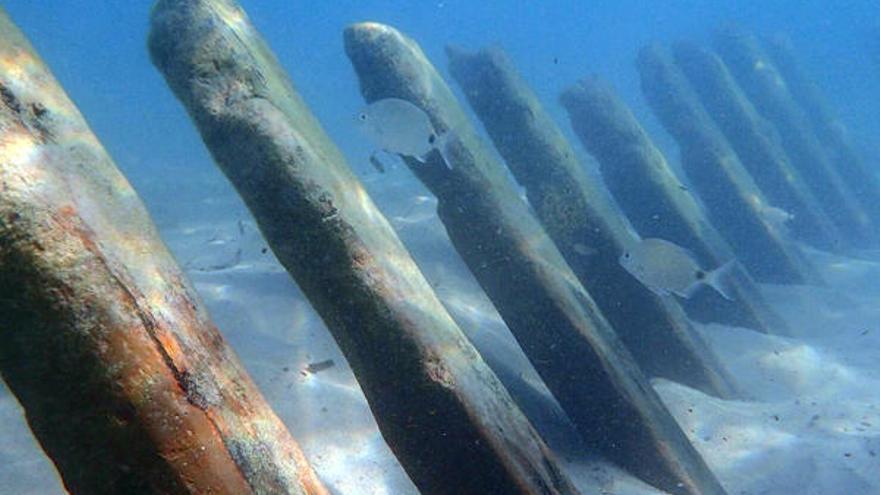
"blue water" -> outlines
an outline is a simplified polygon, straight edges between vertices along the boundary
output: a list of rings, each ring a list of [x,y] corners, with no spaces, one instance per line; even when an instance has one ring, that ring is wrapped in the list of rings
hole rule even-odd
[[[823,88],[862,151],[872,157],[880,157],[874,136],[880,135],[880,102],[880,3],[873,1],[630,1],[428,1],[334,1],[252,0],[240,2],[292,77],[294,84],[356,171],[370,181],[397,181],[400,174],[378,177],[366,159],[374,148],[356,128],[354,117],[363,104],[354,73],[342,48],[342,29],[351,23],[369,20],[393,25],[416,40],[443,75],[447,74],[443,48],[448,42],[471,50],[492,44],[502,46],[567,134],[568,118],[556,101],[561,90],[587,74],[597,73],[613,83],[672,161],[677,158],[678,149],[644,104],[634,63],[637,50],[650,41],[670,42],[683,38],[706,40],[716,26],[733,20],[761,35],[782,32],[790,35],[809,73]],[[150,0],[9,0],[3,5],[29,38],[84,115],[101,141],[140,192],[150,210],[165,217],[174,198],[161,192],[164,183],[169,190],[195,176],[218,173],[187,114],[149,61],[146,46]],[[248,363],[248,356],[270,352],[243,330],[226,334],[254,373],[261,373],[263,364]],[[251,304],[258,304],[259,290],[302,299],[281,272],[261,289],[249,288]],[[312,348],[331,345],[326,333],[297,337]],[[224,331],[236,328],[235,314],[214,314]],[[290,388],[268,391],[270,399],[279,400]],[[504,327],[492,313],[483,323]],[[776,341],[760,344],[775,353],[780,347]],[[401,232],[401,237],[426,238],[433,241],[435,237]],[[799,464],[794,479],[810,472]],[[260,374],[256,380],[262,385],[273,382]],[[290,349],[280,346],[272,350],[280,356]],[[281,417],[297,417],[284,408]],[[280,313],[284,301],[273,300]],[[577,138],[570,139],[583,156]],[[297,437],[308,437],[292,427]]]
[[[371,20],[388,23],[417,39],[436,66],[445,73],[444,45],[451,42],[472,49],[494,43],[504,47],[554,115],[565,121],[555,102],[560,90],[585,74],[597,72],[615,84],[662,143],[663,135],[643,106],[633,63],[636,52],[644,43],[689,37],[702,39],[718,24],[734,19],[762,34],[783,31],[791,35],[809,67],[854,128],[880,127],[876,94],[880,71],[867,52],[870,27],[876,27],[880,4],[869,0],[840,2],[818,1],[603,1],[477,2],[466,0],[428,1],[322,1],[265,0],[240,2],[292,76],[296,86],[330,134],[348,156],[354,168],[367,170],[368,145],[352,126],[352,116],[362,104],[352,69],[342,50],[341,30],[350,23]],[[71,95],[121,168],[135,179],[155,168],[205,166],[210,160],[186,114],[149,62],[145,46],[151,2],[143,0],[48,1],[12,0],[3,3]]]

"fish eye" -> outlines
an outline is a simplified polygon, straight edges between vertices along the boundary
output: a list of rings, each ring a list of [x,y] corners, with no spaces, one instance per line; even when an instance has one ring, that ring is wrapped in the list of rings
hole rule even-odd
[[[625,252],[623,256],[625,259],[629,259],[630,258],[630,254],[629,252]]]
[[[437,137],[435,133],[431,133],[428,139],[428,143],[433,145],[436,141],[436,137]]]
[[[366,121],[367,119],[367,115],[364,113],[360,113],[359,115],[359,119],[362,121]]]

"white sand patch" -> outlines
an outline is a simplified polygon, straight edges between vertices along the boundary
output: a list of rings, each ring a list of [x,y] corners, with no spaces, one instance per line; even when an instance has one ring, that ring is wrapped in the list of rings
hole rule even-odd
[[[788,338],[764,335],[749,330],[712,325],[701,326],[703,335],[750,396],[753,401],[722,401],[668,381],[656,381],[656,389],[701,453],[731,493],[756,494],[781,494],[880,493],[880,376],[877,365],[880,354],[880,284],[875,282],[880,274],[880,263],[847,259],[810,251],[811,257],[828,282],[829,287],[765,287],[769,300],[791,323],[796,337]]]
[[[657,380],[654,386],[695,445],[732,495],[784,494],[880,493],[880,320],[880,262],[862,253],[860,258],[845,258],[809,251],[829,284],[824,287],[764,286],[767,298],[794,329],[794,337],[779,337],[718,325],[697,326],[749,396],[747,401],[722,401],[672,382]],[[170,247],[209,307],[211,314],[270,402],[302,446],[321,478],[339,495],[417,493],[384,442],[354,376],[326,328],[267,247],[248,213],[221,178],[207,174],[202,188],[192,183],[170,191],[167,183],[156,181],[156,190],[143,191]],[[371,174],[364,180],[443,302],[560,457],[571,477],[585,493],[635,495],[660,493],[593,456],[576,434],[490,303],[451,246],[435,211],[438,203],[403,169],[395,168],[383,175]],[[5,392],[0,398],[0,485],[12,493],[33,494],[63,493],[54,470],[28,432],[17,403]]]

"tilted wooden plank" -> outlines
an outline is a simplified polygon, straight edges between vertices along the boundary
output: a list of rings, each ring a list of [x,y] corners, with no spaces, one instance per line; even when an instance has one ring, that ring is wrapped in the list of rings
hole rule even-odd
[[[814,131],[807,115],[798,105],[786,86],[783,78],[755,36],[735,27],[729,27],[716,33],[714,45],[718,53],[759,112],[775,126],[792,164],[800,170],[802,177],[822,204],[827,214],[847,237],[851,244],[860,248],[878,243],[878,234],[869,217],[844,183]]]
[[[7,16],[0,11],[0,285],[0,373],[22,405],[32,431],[61,474],[66,489],[75,494],[131,493],[154,494],[328,494],[278,417],[271,410],[207,314],[205,308],[161,240],[142,203],[47,68]]]
[[[375,23],[361,23],[345,29],[345,47],[360,81],[362,93],[367,103],[390,97],[405,99],[425,111],[438,132],[453,132],[445,152],[447,163],[436,151],[423,163],[407,157],[406,164],[438,198],[438,214],[456,248],[494,304],[538,372],[589,445],[643,479],[672,493],[724,493],[722,488],[648,384],[644,376],[524,202],[519,197],[503,166],[491,157],[450,90],[416,43],[391,27]]]
[[[299,285],[330,330],[350,364],[387,443],[420,491],[431,494],[489,493],[531,494],[577,494],[549,451],[498,380],[447,313],[395,233],[323,130],[240,7],[231,0],[160,0],[153,12],[149,46],[153,61],[191,115],[213,157],[247,204],[275,255]]]
[[[741,262],[757,281],[773,283],[805,283],[818,281],[818,275],[793,243],[788,242],[780,228],[766,219],[762,212],[770,205],[761,193],[720,130],[707,113],[685,77],[674,63],[670,54],[658,45],[650,45],[639,51],[638,62],[642,90],[649,104],[664,126],[675,138],[680,148],[682,167],[706,208],[708,216],[714,225],[725,237]]]
[[[759,188],[771,204],[793,215],[788,223],[793,234],[821,249],[830,250],[840,250],[845,242],[844,238],[805,182],[799,170],[793,166],[784,150],[773,126],[760,115],[730,73],[722,60],[711,50],[693,43],[680,42],[673,45],[673,53],[677,63],[691,83],[705,107],[723,132]]]
[[[709,270],[735,258],[733,250],[709,220],[694,196],[676,177],[674,171],[633,114],[608,83],[595,76],[583,79],[563,92],[561,100],[569,115],[574,131],[586,148],[597,160],[604,182],[637,231],[644,237],[662,238],[674,242],[691,251],[703,267]],[[747,327],[763,333],[786,334],[791,333],[784,320],[772,310],[747,272],[738,266],[730,285],[734,301],[725,301],[710,290],[695,294],[684,306],[697,319],[703,321],[720,321]]]

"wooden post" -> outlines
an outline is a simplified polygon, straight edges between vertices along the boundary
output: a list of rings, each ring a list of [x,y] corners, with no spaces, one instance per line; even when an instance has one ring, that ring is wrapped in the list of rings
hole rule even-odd
[[[583,79],[563,92],[561,100],[569,115],[573,129],[585,147],[597,160],[605,183],[621,208],[642,236],[668,239],[692,251],[704,268],[716,267],[734,258],[733,250],[709,221],[693,195],[680,182],[660,151],[655,145],[627,106],[604,80],[594,76]],[[773,311],[762,297],[758,288],[744,269],[738,267],[733,281],[734,301],[726,301],[703,291],[684,303],[688,313],[701,320],[719,320],[720,311],[725,317],[733,311],[740,319],[738,324],[764,333],[789,334],[790,330],[782,318]]]
[[[785,81],[785,85],[795,100],[807,114],[817,136],[830,152],[830,158],[841,179],[854,194],[860,205],[869,216],[875,229],[880,227],[880,181],[877,177],[876,172],[872,172],[859,153],[854,149],[843,124],[838,118],[818,85],[809,78],[796,55],[790,38],[779,34],[763,44],[773,62]]]
[[[706,207],[708,215],[714,225],[726,238],[735,252],[738,259],[758,281],[772,283],[805,283],[815,281],[819,278],[794,245],[785,240],[782,232],[764,217],[763,211],[769,206],[721,132],[703,108],[684,76],[674,64],[670,55],[658,45],[650,45],[639,52],[638,61],[642,90],[649,104],[665,127],[677,139],[681,152],[682,166]]]
[[[247,204],[275,255],[297,282],[326,323],[354,371],[386,441],[420,491],[433,494],[490,493],[577,495],[550,452],[500,383],[445,310],[396,235],[300,97],[240,7],[230,0],[160,0],[153,12],[149,45],[152,59],[192,117],[215,160]]]
[[[690,81],[706,109],[723,132],[743,164],[770,203],[794,215],[790,222],[793,233],[821,249],[839,251],[844,241],[833,222],[823,210],[796,168],[790,162],[771,124],[762,118],[738,85],[722,60],[710,50],[692,43],[682,42],[673,46],[673,53],[678,65]]]
[[[460,49],[447,48],[451,72],[515,177],[523,187],[538,218],[579,280],[587,290],[647,376],[668,378],[720,397],[733,398],[735,394],[732,379],[727,376],[714,354],[694,331],[681,308],[673,298],[659,298],[624,270],[618,261],[623,252],[639,240],[632,227],[611,203],[599,183],[589,177],[560,130],[543,109],[535,95],[517,73],[507,56],[499,49],[485,49],[471,54]],[[741,323],[736,306],[728,306],[730,317]]]
[[[457,250],[489,296],[548,387],[591,447],[653,485],[675,494],[724,493],[722,488],[679,428],[585,290],[511,184],[502,165],[491,157],[446,84],[415,42],[389,26],[366,22],[345,29],[345,48],[359,78],[362,92],[367,103],[390,97],[402,98],[425,110],[437,131],[453,133],[445,152],[451,170],[436,151],[424,164],[408,157],[407,165],[438,198],[438,214]]]
[[[271,410],[207,314],[195,292],[161,240],[140,199],[117,168],[66,94],[12,21],[0,10],[0,303],[0,373],[21,404],[34,435],[58,469],[66,489],[73,494],[328,494],[278,417]]]
[[[775,125],[791,163],[796,166],[816,197],[821,199],[826,212],[853,245],[863,247],[876,243],[878,236],[868,217],[839,176],[812,128],[809,118],[797,104],[788,90],[782,76],[754,36],[734,28],[729,28],[718,32],[715,38],[715,47],[735,78],[760,113]]]

